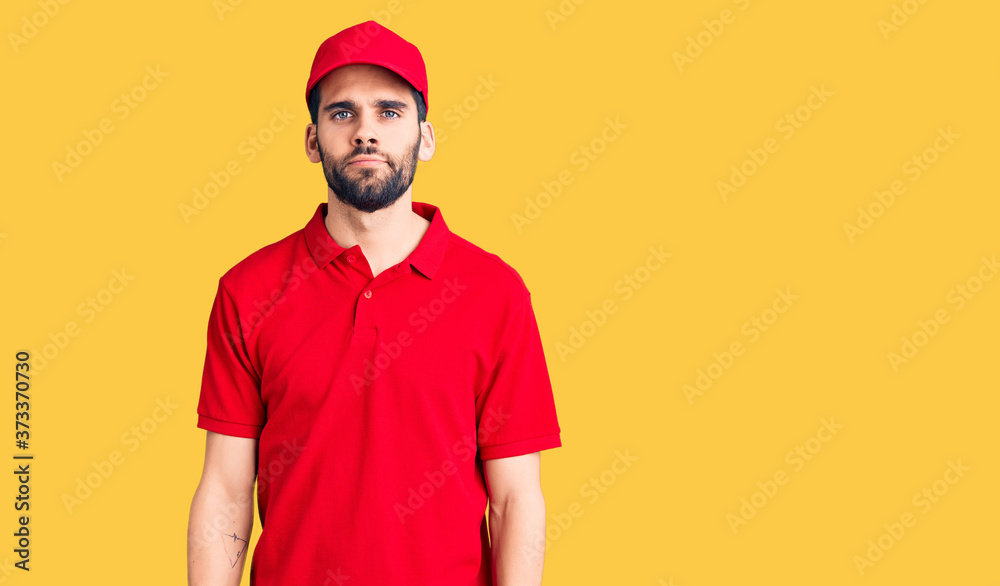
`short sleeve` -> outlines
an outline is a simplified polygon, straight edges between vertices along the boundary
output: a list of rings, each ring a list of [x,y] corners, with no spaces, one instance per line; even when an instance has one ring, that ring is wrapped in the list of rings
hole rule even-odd
[[[479,453],[482,460],[511,457],[561,446],[560,431],[555,409],[553,392],[545,360],[538,328],[528,293],[526,289],[507,319],[497,360],[487,385],[477,398],[477,425]]]
[[[260,379],[250,358],[236,304],[220,278],[219,286],[209,318],[206,353],[198,409],[198,427],[210,431],[232,436],[258,438],[263,428],[265,417],[265,412],[260,393]]]

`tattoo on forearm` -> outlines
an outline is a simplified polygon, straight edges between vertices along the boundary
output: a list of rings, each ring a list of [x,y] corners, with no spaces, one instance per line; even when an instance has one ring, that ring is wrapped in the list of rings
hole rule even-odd
[[[248,541],[240,538],[235,534],[219,536],[223,542],[224,548],[231,563],[231,567],[235,568],[238,563],[241,559],[246,550],[248,545]]]

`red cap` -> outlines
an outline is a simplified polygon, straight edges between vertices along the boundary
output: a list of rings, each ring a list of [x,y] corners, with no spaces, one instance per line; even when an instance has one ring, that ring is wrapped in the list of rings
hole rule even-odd
[[[346,65],[358,63],[382,66],[400,75],[420,92],[423,96],[425,104],[429,109],[427,76],[424,61],[417,47],[375,21],[370,20],[343,30],[325,40],[318,49],[314,58],[306,90],[306,99],[307,103],[312,89],[324,76],[335,69]]]

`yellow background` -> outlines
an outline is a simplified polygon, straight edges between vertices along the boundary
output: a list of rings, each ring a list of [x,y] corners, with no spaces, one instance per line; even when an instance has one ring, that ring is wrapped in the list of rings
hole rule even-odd
[[[739,584],[999,584],[997,414],[1000,279],[989,280],[961,307],[947,299],[1000,250],[997,175],[999,6],[992,2],[729,2],[497,2],[365,1],[356,3],[244,1],[221,14],[210,0],[163,3],[71,1],[45,20],[37,1],[13,0],[3,6],[4,191],[0,227],[2,367],[12,372],[17,349],[38,353],[72,321],[80,329],[32,379],[31,573],[12,569],[16,511],[4,507],[0,581],[15,584],[184,584],[186,516],[202,465],[205,432],[194,427],[208,316],[219,275],[248,254],[301,228],[327,194],[321,171],[304,156],[305,83],[316,46],[339,29],[375,17],[421,48],[430,76],[429,119],[446,139],[417,172],[413,199],[439,205],[451,229],[510,262],[530,286],[551,373],[565,446],[542,454],[549,532],[544,584],[730,585]],[[897,179],[907,188],[853,243],[843,228]],[[234,158],[242,170],[188,223],[179,210]],[[735,534],[728,519],[779,469],[790,478]],[[716,187],[770,138],[779,148],[725,201]],[[105,117],[115,125],[73,171],[58,177],[53,167]],[[268,125],[275,107],[295,117],[251,162],[237,150],[242,142]],[[70,513],[63,501],[116,449],[125,461]],[[907,511],[917,520],[862,576],[855,563]],[[909,361],[894,368],[889,358],[942,308],[948,318]],[[831,416],[842,428],[798,471],[785,455],[808,442]],[[926,513],[912,501],[957,461],[969,468]],[[76,310],[123,269],[134,279],[90,320]],[[683,393],[735,341],[745,350],[700,396]],[[672,254],[628,299],[616,283],[644,266],[652,245]],[[915,181],[903,169],[949,127],[958,136]],[[122,120],[115,101],[142,83],[149,67],[167,74]],[[154,414],[158,398],[178,406],[145,440],[126,443],[130,430]],[[567,355],[560,348],[608,299],[616,310]],[[768,314],[778,288],[800,297],[784,313]],[[808,118],[790,138],[774,124],[795,111]],[[777,320],[753,342],[743,325],[756,317]],[[528,201],[546,204],[518,231],[511,214],[525,214]],[[0,502],[14,502],[16,477],[0,476]],[[47,22],[15,49],[13,39],[32,18]],[[537,196],[562,173],[568,182],[555,200]],[[609,118],[626,126],[610,143],[600,141]],[[813,85],[831,94],[815,111],[807,107]],[[7,428],[13,437],[13,377],[8,377]],[[698,33],[706,46],[681,69],[673,53],[697,52]],[[617,450],[637,458],[628,469],[614,464]],[[582,169],[580,147],[602,150]],[[880,32],[897,8],[898,31]],[[584,488],[604,475],[603,493]],[[476,89],[491,76],[497,88]]]

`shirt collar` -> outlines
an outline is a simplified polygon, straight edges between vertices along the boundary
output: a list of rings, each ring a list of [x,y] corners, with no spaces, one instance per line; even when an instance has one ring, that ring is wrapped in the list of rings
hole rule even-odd
[[[447,246],[449,230],[438,207],[427,203],[413,201],[411,206],[413,211],[430,221],[430,225],[418,244],[406,260],[413,267],[428,278],[433,278],[442,261]],[[328,208],[328,202],[319,203],[313,215],[304,228],[305,239],[310,252],[318,267],[322,269],[347,249],[338,245],[326,229],[325,218]]]

